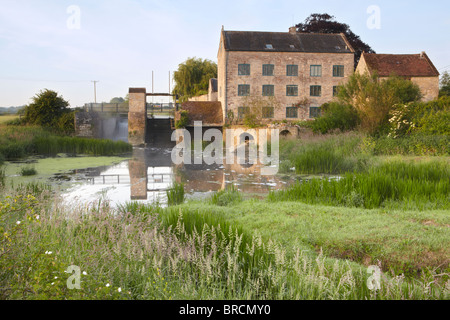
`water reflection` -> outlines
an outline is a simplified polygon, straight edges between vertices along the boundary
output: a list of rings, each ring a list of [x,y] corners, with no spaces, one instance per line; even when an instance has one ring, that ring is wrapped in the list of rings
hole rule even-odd
[[[113,206],[130,201],[157,202],[164,205],[167,201],[166,192],[175,182],[184,183],[187,197],[199,199],[209,197],[211,193],[224,189],[232,184],[245,194],[251,196],[263,196],[272,190],[284,188],[288,185],[294,183],[296,179],[290,176],[273,176],[261,175],[261,163],[239,165],[236,158],[234,164],[215,165],[200,164],[202,165],[190,164],[173,165],[171,155],[175,142],[153,145],[147,148],[135,148],[131,159],[114,166],[97,168],[88,170],[80,170],[76,173],[84,176],[84,182],[74,186],[64,195],[67,202],[78,201],[95,203],[100,197],[110,201]]]

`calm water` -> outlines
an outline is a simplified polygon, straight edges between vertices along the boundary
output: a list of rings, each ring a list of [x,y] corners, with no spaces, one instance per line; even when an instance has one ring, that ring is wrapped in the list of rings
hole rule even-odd
[[[175,182],[184,183],[187,198],[201,199],[209,197],[212,193],[233,185],[241,191],[246,197],[263,197],[270,191],[284,188],[298,180],[295,176],[289,175],[261,176],[260,171],[260,165],[241,164],[227,165],[173,165],[171,157],[173,145],[156,145],[143,149],[134,149],[132,159],[113,166],[74,171],[69,175],[76,183],[64,193],[64,198],[67,203],[96,203],[100,199],[108,200],[114,206],[118,204],[133,201],[151,203],[156,201],[164,205],[167,201],[166,192]]]

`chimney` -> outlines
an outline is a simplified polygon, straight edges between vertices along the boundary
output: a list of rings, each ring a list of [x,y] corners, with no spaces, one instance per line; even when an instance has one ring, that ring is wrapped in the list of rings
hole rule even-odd
[[[289,33],[292,34],[296,34],[297,32],[297,28],[294,26],[289,28]]]

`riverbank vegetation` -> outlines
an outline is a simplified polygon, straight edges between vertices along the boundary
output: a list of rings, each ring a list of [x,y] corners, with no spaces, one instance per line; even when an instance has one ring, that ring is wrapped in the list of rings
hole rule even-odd
[[[59,193],[44,184],[29,182],[18,185],[5,183],[5,172],[0,168],[0,299],[7,299],[227,299],[231,300],[288,299],[416,299],[450,299],[450,265],[449,166],[448,97],[439,100],[426,103],[404,100],[383,114],[374,116],[376,124],[362,122],[360,112],[353,120],[348,117],[356,108],[349,102],[343,110],[332,104],[319,120],[320,131],[309,124],[298,139],[285,138],[280,141],[280,174],[299,177],[299,183],[283,190],[271,192],[265,199],[246,198],[235,185],[220,191],[201,201],[185,200],[184,185],[176,184],[167,193],[169,206],[163,208],[158,204],[131,202],[114,207],[106,201],[64,208]],[[35,153],[80,152],[96,152],[85,138],[83,144],[35,126],[3,127],[0,134],[0,153],[4,160]],[[81,281],[79,289],[69,290],[67,281],[77,267]],[[380,267],[379,289],[373,288],[375,278],[368,267]],[[111,146],[97,152],[107,152],[121,147]],[[366,86],[378,93],[375,82]],[[399,88],[408,88],[395,81]],[[368,103],[368,110],[376,104]]]

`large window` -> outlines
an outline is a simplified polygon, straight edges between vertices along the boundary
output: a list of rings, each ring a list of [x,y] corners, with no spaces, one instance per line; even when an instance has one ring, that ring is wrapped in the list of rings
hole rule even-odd
[[[274,65],[272,64],[265,64],[264,63],[262,72],[263,76],[273,76],[274,74]]]
[[[333,68],[333,77],[344,77],[344,66],[342,65],[334,65]]]
[[[273,118],[274,116],[274,107],[262,107],[262,118],[266,118],[265,119],[269,118]]]
[[[321,86],[317,85],[312,85],[314,86],[310,86],[310,96],[316,97],[320,97],[321,95]]]
[[[321,112],[320,107],[310,107],[310,113],[309,117],[311,118],[315,118],[319,117]]]
[[[243,119],[245,115],[249,113],[250,109],[249,107],[238,107],[238,119]]]
[[[321,77],[322,75],[322,66],[320,65],[311,65],[310,68],[310,76],[313,77]]]
[[[298,76],[298,65],[287,65],[287,76]]]
[[[274,96],[274,85],[263,85],[262,90],[263,97],[264,96]]]
[[[250,94],[250,85],[245,84],[243,85],[238,85],[238,96],[249,96]]]
[[[238,67],[238,75],[244,76],[245,75],[250,75],[250,64],[239,64]]]
[[[287,85],[286,88],[286,95],[289,96],[298,96],[298,86],[296,85]]]
[[[298,108],[296,107],[287,107],[286,110],[286,118],[298,118]]]

